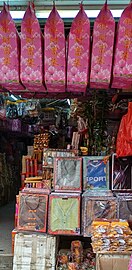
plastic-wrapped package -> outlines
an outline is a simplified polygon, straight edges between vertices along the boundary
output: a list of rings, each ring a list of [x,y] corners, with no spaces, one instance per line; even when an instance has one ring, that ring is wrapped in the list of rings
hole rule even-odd
[[[59,194],[61,193],[51,193],[49,197],[49,203],[48,222],[48,233],[51,234],[63,234],[76,235],[80,235],[80,196],[79,194],[67,193]]]
[[[114,43],[115,27],[115,22],[111,12],[108,8],[107,3],[105,3],[94,23],[93,38],[92,53],[91,66],[90,83],[90,87],[93,88],[103,88],[108,89],[110,85],[111,75],[112,64],[113,52]]]
[[[44,92],[46,91],[43,82],[44,84],[43,64],[42,65],[43,57],[43,39],[39,23],[37,18],[35,14],[35,10],[29,2],[29,5],[26,11],[21,24],[21,74],[20,74],[22,82],[29,91],[30,92]]]
[[[91,235],[91,227],[93,220],[98,219],[96,218],[115,219],[117,216],[117,200],[112,194],[112,192],[108,191],[101,191],[101,192],[96,190],[95,192],[93,191],[87,191],[83,193],[82,198],[82,226],[81,231],[82,229],[83,236],[88,237],[92,236]]]
[[[81,3],[80,10],[74,20],[73,20],[69,35],[68,44],[68,52],[67,73],[67,90],[70,92],[78,92],[78,93],[82,92],[86,92],[86,90],[88,82],[89,72],[90,52],[90,22],[83,8],[82,4]]]
[[[52,10],[46,22],[44,30],[44,45],[45,43],[44,50],[44,58],[45,64],[44,62],[45,77],[45,81],[48,92],[65,92],[66,82],[66,50],[64,28],[64,23],[56,9],[54,5]]]
[[[114,190],[126,190],[131,189],[132,185],[131,180],[132,182],[132,162],[131,157],[123,157],[117,158],[117,155],[114,153],[112,156],[112,163],[111,178],[112,182],[111,183],[111,189]]]
[[[130,193],[116,193],[117,201],[117,214],[118,218],[122,219],[126,219],[127,220],[132,221],[132,192]]]
[[[116,147],[116,151],[117,157],[132,156],[132,102],[129,102],[128,105],[128,110],[127,114],[122,117],[119,128],[117,136]]]
[[[9,91],[21,90],[25,89],[23,85],[21,84],[20,79],[20,39],[18,34],[16,28],[15,24],[10,14],[8,7],[7,7],[5,3],[3,9],[0,15],[0,59],[1,57],[0,66],[0,84]]]
[[[47,215],[48,199],[48,195],[46,194],[39,194],[41,193],[35,194],[37,193],[31,194],[33,193],[20,192],[19,201],[19,208],[18,213],[19,211],[18,222],[18,229],[23,230],[28,230],[37,231],[46,232],[47,220]]]
[[[101,156],[84,156],[83,159],[83,190],[90,189],[108,189],[109,187],[109,161],[107,157]]]
[[[75,157],[69,158],[71,157],[64,158],[66,157],[61,157],[54,159],[54,187],[55,191],[64,192],[64,191],[80,192],[82,191],[82,158]]]

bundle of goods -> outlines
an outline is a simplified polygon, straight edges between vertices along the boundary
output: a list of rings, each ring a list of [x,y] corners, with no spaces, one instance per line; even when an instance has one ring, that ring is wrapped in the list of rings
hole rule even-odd
[[[27,233],[29,234],[23,233],[17,233],[15,237],[15,246],[14,253],[13,266],[13,270],[24,269],[29,269],[44,270],[46,269],[53,270],[55,269],[56,259],[56,255],[58,247],[58,241],[57,237],[53,236],[43,235],[45,234],[33,233]]]
[[[49,144],[49,133],[47,132],[40,134],[34,136],[34,150],[43,150],[44,148],[48,148]]]
[[[65,270],[63,269],[70,270],[94,270],[95,268],[95,255],[92,251],[91,249],[83,249],[82,244],[79,240],[76,240],[71,242],[71,248],[69,251],[68,249],[64,250],[60,250],[57,257],[57,270]]]
[[[91,235],[91,226],[93,221],[98,218],[113,219],[115,219],[117,216],[117,201],[116,197],[114,197],[111,191],[105,190],[101,191],[95,190],[87,190],[89,191],[85,191],[82,196],[82,230],[83,236],[88,237],[92,236]]]
[[[93,251],[96,252],[115,251],[132,251],[132,232],[127,221],[123,220],[97,220],[92,223],[92,243]]]

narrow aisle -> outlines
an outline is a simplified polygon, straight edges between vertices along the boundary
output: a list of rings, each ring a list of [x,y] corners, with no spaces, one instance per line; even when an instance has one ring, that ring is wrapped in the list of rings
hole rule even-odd
[[[0,206],[0,254],[11,254],[12,252],[12,244],[11,233],[14,228],[14,218],[15,204],[14,202],[10,202],[6,205],[2,206]]]

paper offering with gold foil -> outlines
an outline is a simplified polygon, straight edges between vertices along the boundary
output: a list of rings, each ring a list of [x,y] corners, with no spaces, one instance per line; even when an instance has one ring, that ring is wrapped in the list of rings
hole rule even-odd
[[[93,250],[94,252],[113,251],[132,251],[132,233],[131,229],[130,229],[127,221],[119,220],[113,221],[111,220],[105,221],[98,220],[100,221],[94,221],[92,224],[92,244]]]

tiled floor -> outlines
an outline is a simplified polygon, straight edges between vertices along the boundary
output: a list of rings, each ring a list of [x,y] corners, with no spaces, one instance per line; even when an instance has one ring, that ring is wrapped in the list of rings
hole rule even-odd
[[[14,202],[10,202],[9,204],[2,206],[0,206],[0,255],[3,254],[11,254],[12,252],[12,246],[11,248],[12,242],[11,237],[11,233],[14,228],[14,216],[15,206]]]

